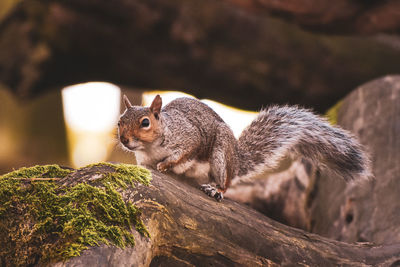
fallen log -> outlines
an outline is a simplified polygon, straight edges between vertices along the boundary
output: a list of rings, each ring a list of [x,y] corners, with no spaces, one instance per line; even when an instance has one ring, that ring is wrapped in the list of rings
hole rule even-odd
[[[2,266],[47,264],[51,262],[55,266],[278,266],[285,265],[332,266],[397,266],[400,262],[400,244],[376,246],[370,243],[358,243],[350,244],[332,240],[278,223],[247,206],[227,199],[219,203],[204,194],[198,189],[182,181],[182,177],[172,177],[153,170],[151,184],[146,183],[149,172],[131,165],[116,165],[104,163],[92,165],[76,170],[66,170],[54,165],[36,167],[15,172],[0,177],[2,209],[0,211],[0,239],[4,245],[0,250],[0,261]],[[22,195],[20,190],[28,190],[28,199],[33,199],[36,205],[52,206],[51,201],[68,200],[64,206],[59,206],[52,211],[60,214],[54,218],[51,214],[42,214],[43,209],[29,209],[29,203],[21,204]],[[15,177],[26,177],[30,175],[45,177],[57,175],[65,177],[58,181],[34,180],[18,184]],[[78,224],[73,212],[66,214],[58,212],[67,206],[66,211],[86,209]],[[135,213],[128,216],[127,220],[105,215],[119,214],[127,208]],[[100,236],[93,224],[101,225],[100,229],[110,229],[113,239],[108,234]],[[133,217],[136,226],[130,228],[133,237],[125,229]],[[37,224],[36,220],[44,216],[44,222]],[[64,218],[69,216],[75,225]],[[81,230],[73,232],[76,226]],[[54,197],[60,193],[62,198]],[[38,199],[33,193],[40,194]],[[93,216],[89,221],[84,218]],[[121,204],[114,205],[114,200]],[[50,228],[50,233],[43,233]],[[9,210],[15,212],[5,214]],[[105,197],[111,193],[111,198]],[[59,223],[64,220],[64,225]]]
[[[58,263],[56,266],[119,266],[123,265],[138,266],[269,266],[293,265],[324,266],[395,266],[400,263],[400,244],[381,246],[375,246],[369,243],[361,243],[349,244],[332,240],[275,222],[258,212],[246,206],[227,199],[221,202],[217,202],[207,196],[198,189],[183,182],[179,179],[152,170],[152,181],[149,187],[141,185],[130,189],[124,193],[124,199],[131,202],[141,209],[142,214],[141,218],[150,234],[150,238],[136,234],[136,247],[123,249],[104,246],[92,248],[82,253],[82,255],[64,263]],[[86,179],[92,175],[105,172],[99,166],[84,171]],[[64,183],[71,185],[71,176],[67,176]],[[77,171],[74,177],[80,177],[81,171]]]

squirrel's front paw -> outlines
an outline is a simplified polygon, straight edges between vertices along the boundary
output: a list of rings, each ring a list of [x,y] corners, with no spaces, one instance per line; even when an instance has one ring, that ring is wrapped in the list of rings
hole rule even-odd
[[[222,201],[223,197],[223,193],[218,191],[217,189],[209,184],[204,184],[202,185],[201,185],[200,189],[208,195],[208,196],[213,197],[218,201]]]
[[[169,164],[165,162],[159,162],[157,165],[157,170],[161,172],[167,172],[170,168],[171,167],[170,164]]]

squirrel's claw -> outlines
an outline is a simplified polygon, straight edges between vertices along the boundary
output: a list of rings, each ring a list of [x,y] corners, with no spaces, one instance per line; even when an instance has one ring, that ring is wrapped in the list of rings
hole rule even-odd
[[[159,162],[157,165],[157,170],[164,173],[165,171],[166,173],[169,169],[168,163],[167,165],[165,162]]]
[[[217,192],[214,196],[214,197],[218,202],[222,201],[223,197],[223,193],[221,192]]]
[[[213,197],[218,201],[221,201],[223,198],[223,193],[218,191],[217,189],[209,184],[204,184],[202,185],[201,185],[200,189],[208,195],[208,196]]]

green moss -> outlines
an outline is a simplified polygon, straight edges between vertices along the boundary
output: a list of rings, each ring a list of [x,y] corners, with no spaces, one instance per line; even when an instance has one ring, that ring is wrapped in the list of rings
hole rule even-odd
[[[102,163],[85,167],[94,168],[104,166],[111,167],[113,171],[107,172],[101,172],[102,177],[96,181],[97,187],[87,183],[78,183],[74,186],[66,187],[60,186],[57,181],[29,180],[17,178],[63,178],[73,171],[60,168],[56,165],[38,166],[30,168],[23,168],[0,177],[0,244],[0,262],[6,263],[13,266],[43,264],[56,261],[65,260],[71,257],[80,255],[83,250],[91,246],[97,246],[101,244],[112,245],[122,248],[134,245],[134,237],[130,229],[134,228],[143,235],[150,236],[140,218],[140,210],[131,203],[123,200],[120,191],[129,186],[134,186],[135,181],[148,185],[150,181],[150,172],[140,167],[131,165]]]
[[[64,169],[57,165],[46,165],[40,166],[38,165],[33,167],[27,168],[24,167],[17,170],[9,173],[2,176],[0,176],[0,178],[63,178],[72,172],[72,170],[68,169]]]
[[[86,167],[91,167],[106,166],[111,167],[116,171],[111,173],[106,174],[101,180],[104,183],[108,182],[111,183],[117,183],[120,187],[125,188],[129,185],[134,186],[134,181],[139,182],[145,185],[149,185],[150,181],[148,177],[150,176],[150,172],[146,169],[138,167],[134,165],[124,164],[114,164],[103,162],[102,163],[92,164]]]
[[[343,101],[339,101],[325,113],[325,115],[329,122],[334,125],[337,124],[337,115],[338,111],[342,105],[343,103]]]

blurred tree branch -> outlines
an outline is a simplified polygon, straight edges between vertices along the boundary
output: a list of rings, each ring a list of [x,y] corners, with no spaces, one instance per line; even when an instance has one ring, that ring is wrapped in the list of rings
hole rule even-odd
[[[319,32],[341,34],[362,34],[391,33],[400,33],[400,2],[396,0],[380,1],[358,1],[338,0],[334,2],[327,0],[250,0],[225,0],[251,12],[263,15],[264,14],[268,15],[272,14],[293,22],[309,30]]]
[[[271,3],[275,3],[276,9],[288,1],[240,2],[234,2],[252,10],[257,6],[257,15],[222,1],[175,0],[166,2],[158,0],[142,1],[113,1],[95,0],[45,1],[31,0],[18,3],[0,23],[0,82],[21,97],[34,96],[51,89],[59,89],[66,85],[90,81],[106,81],[132,88],[151,88],[184,90],[200,98],[209,98],[242,108],[257,109],[270,103],[288,103],[304,105],[323,112],[351,90],[360,84],[382,75],[400,72],[400,50],[371,38],[324,36],[303,31],[294,26],[258,13],[264,10],[269,13]],[[317,22],[318,16],[326,17],[317,12],[314,17],[305,11],[294,10],[306,18],[315,18],[315,25],[326,25]],[[328,25],[340,25],[341,20],[330,19]],[[306,9],[308,5],[296,5],[292,2],[291,7]],[[362,1],[345,1],[357,5],[361,5]],[[336,3],[328,6],[335,10],[339,8]],[[327,13],[321,4],[315,7]],[[346,29],[352,29],[351,25],[346,23]],[[388,4],[395,1],[384,1]]]

